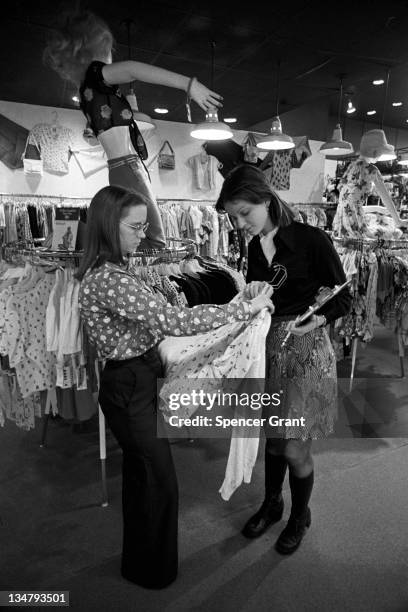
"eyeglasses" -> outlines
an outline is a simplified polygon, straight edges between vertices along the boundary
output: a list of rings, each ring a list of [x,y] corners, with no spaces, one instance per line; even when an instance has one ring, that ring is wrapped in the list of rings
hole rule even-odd
[[[133,229],[140,232],[141,230],[144,234],[145,233],[149,226],[149,222],[133,224],[125,223],[127,222],[120,221],[120,223],[132,228]]]

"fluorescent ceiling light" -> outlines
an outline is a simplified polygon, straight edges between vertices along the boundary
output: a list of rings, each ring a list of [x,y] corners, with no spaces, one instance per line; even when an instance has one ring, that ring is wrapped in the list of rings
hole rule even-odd
[[[393,101],[392,106],[397,107],[403,106],[401,105],[404,103],[400,102],[394,102]]]
[[[235,123],[237,122],[237,118],[231,117],[229,118],[224,118],[224,122],[227,123]]]
[[[155,108],[154,111],[158,114],[167,114],[169,112],[167,108]]]
[[[367,115],[372,115],[376,114],[377,111],[375,110],[369,110],[371,111],[367,111]]]
[[[378,80],[374,80],[373,83],[375,85],[380,85],[384,84],[384,80],[382,79],[376,79]]]

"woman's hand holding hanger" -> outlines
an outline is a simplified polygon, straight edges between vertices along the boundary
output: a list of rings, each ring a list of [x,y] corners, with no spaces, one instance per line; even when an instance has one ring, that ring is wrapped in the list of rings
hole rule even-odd
[[[265,294],[271,297],[274,291],[273,287],[267,282],[263,281],[252,281],[245,286],[244,293],[244,298],[248,299],[252,299],[260,295]]]
[[[273,303],[271,299],[273,292],[273,287],[265,283],[259,283],[259,285],[264,285],[262,288],[260,287],[256,295],[250,299],[251,314],[255,315],[265,308],[269,310],[272,315],[275,309],[275,308]],[[255,292],[255,289],[252,290]]]

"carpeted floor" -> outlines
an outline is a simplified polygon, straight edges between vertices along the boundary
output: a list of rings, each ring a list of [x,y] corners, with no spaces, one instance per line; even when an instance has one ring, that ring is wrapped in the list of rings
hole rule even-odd
[[[217,493],[223,479],[229,442],[225,440],[182,441],[172,446],[180,485],[180,570],[177,582],[163,591],[147,591],[124,581],[119,574],[121,531],[121,455],[112,437],[108,435],[108,474],[109,506],[102,509],[97,432],[93,426],[74,433],[71,426],[58,419],[50,423],[46,448],[39,448],[40,428],[28,433],[19,430],[9,421],[0,432],[0,590],[70,590],[71,609],[81,611],[171,611],[196,610],[258,612],[277,610],[284,612],[408,612],[408,381],[399,377],[398,355],[392,353],[390,336],[380,330],[376,339],[366,350],[359,350],[353,395],[344,399],[335,437],[315,443],[315,485],[312,501],[312,525],[297,553],[284,559],[272,547],[284,524],[283,519],[258,540],[248,541],[240,535],[241,526],[262,501],[263,465],[259,460],[250,485],[242,485],[227,503]],[[340,377],[349,375],[350,361],[340,363]],[[284,520],[289,512],[289,496],[286,482]],[[373,437],[360,439],[362,433]]]

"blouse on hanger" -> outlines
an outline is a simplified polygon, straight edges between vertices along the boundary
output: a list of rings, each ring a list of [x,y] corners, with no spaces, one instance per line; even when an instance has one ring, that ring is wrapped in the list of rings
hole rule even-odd
[[[42,123],[34,126],[30,132],[28,143],[40,147],[45,170],[58,173],[67,174],[69,170],[68,166],[70,149],[73,145],[73,131],[65,126]]]

